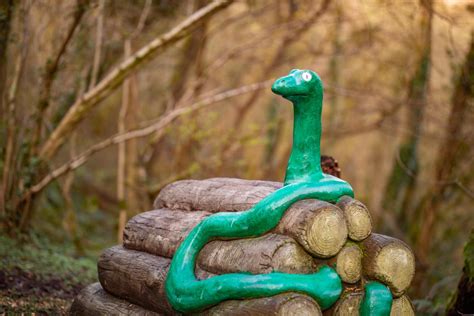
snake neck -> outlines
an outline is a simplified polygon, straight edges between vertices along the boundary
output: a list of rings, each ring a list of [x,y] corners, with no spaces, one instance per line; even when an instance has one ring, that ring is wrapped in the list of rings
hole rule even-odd
[[[321,95],[299,96],[291,98],[294,110],[293,143],[292,150],[288,163],[285,179],[285,185],[301,182],[315,182],[323,178],[323,175],[320,163],[320,144],[322,127],[321,126],[322,100],[322,92]]]

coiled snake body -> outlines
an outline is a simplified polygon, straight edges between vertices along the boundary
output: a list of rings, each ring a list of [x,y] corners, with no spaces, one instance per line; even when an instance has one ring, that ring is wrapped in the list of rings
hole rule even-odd
[[[233,299],[253,298],[270,296],[290,291],[301,292],[313,297],[323,309],[329,308],[339,297],[342,291],[342,281],[333,268],[324,266],[312,274],[292,274],[275,272],[255,275],[242,273],[223,274],[203,280],[197,280],[194,271],[195,264],[198,253],[210,240],[220,238],[229,239],[255,237],[263,234],[277,226],[285,212],[291,205],[298,201],[311,198],[334,202],[344,195],[353,196],[353,190],[346,181],[322,173],[320,165],[320,151],[321,117],[323,90],[322,83],[317,74],[309,70],[292,70],[290,74],[277,80],[272,87],[272,91],[293,102],[295,115],[293,135],[293,148],[288,165],[285,180],[285,186],[269,195],[247,211],[239,212],[224,212],[215,214],[206,218],[192,230],[179,247],[173,258],[166,282],[166,291],[169,301],[176,310],[183,312],[198,311],[226,300]],[[361,312],[366,315],[389,315],[392,297],[387,288],[381,284],[373,282],[366,285],[366,294],[361,306]]]

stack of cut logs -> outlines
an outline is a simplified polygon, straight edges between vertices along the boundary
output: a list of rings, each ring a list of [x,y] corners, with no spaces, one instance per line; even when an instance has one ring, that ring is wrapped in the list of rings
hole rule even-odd
[[[336,205],[317,200],[306,200],[295,203],[286,213],[276,228],[262,237],[233,240],[216,240],[207,244],[199,254],[195,273],[200,280],[219,274],[245,271],[256,274],[277,271],[291,273],[310,273],[316,271],[320,265],[325,264],[335,267],[344,284],[344,290],[339,300],[325,315],[356,315],[363,295],[363,285],[369,280],[376,280],[388,286],[394,297],[391,315],[415,315],[409,298],[405,294],[413,278],[415,264],[414,255],[406,244],[399,240],[372,232],[371,217],[366,207],[360,201],[344,196]],[[215,178],[206,180],[185,180],[170,184],[161,191],[154,204],[155,210],[139,214],[130,220],[126,226],[122,246],[116,246],[106,250],[99,259],[98,266],[100,284],[96,283],[84,289],[72,304],[71,313],[75,315],[129,314],[140,315],[162,315],[177,314],[172,308],[166,298],[164,286],[171,259],[177,248],[193,227],[212,213],[228,211],[242,211],[250,208],[267,195],[281,187],[282,183],[224,178]],[[203,311],[202,315],[321,315],[322,311],[314,299],[301,293],[286,293],[266,298],[227,301]]]

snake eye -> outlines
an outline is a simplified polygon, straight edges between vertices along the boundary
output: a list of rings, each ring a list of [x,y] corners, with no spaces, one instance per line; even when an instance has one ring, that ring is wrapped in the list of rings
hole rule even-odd
[[[312,75],[308,72],[304,72],[302,75],[303,80],[307,81],[307,82],[311,80],[312,79]]]

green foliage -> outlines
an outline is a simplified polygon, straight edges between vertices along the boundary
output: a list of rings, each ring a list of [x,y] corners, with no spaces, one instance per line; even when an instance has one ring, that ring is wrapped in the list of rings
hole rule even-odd
[[[468,241],[464,249],[465,267],[465,271],[467,275],[471,280],[474,279],[474,230],[472,230]]]
[[[2,235],[0,238],[0,270],[7,272],[14,269],[19,269],[34,274],[40,279],[47,279],[51,277],[60,278],[66,286],[70,286],[80,284],[84,285],[95,281],[97,273],[95,258],[86,258],[88,257],[77,258],[73,257],[73,248],[69,245],[54,245],[44,238],[39,237],[35,235],[31,235],[31,240],[26,243],[21,242]]]

